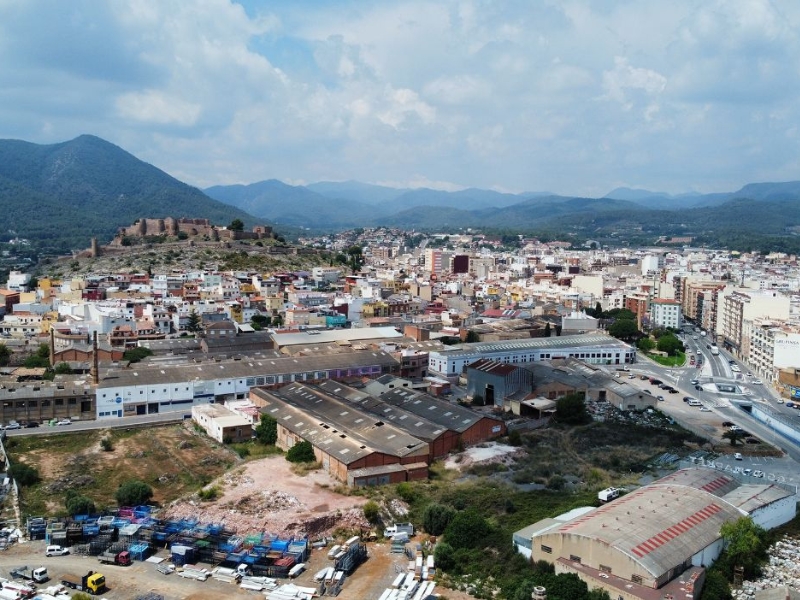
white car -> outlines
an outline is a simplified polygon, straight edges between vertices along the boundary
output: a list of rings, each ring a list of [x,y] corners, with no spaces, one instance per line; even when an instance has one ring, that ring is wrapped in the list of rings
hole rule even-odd
[[[704,406],[699,409],[700,412],[711,412],[711,409],[708,408]]]
[[[736,452],[738,453],[734,453],[734,460],[740,461],[743,460],[741,453]]]
[[[61,556],[66,555],[70,553],[68,548],[63,547],[59,545],[48,545],[44,554],[48,557],[53,556]]]
[[[12,421],[7,424],[5,428],[7,430],[13,430],[20,429],[21,425],[17,422],[16,421]]]
[[[56,424],[58,426],[72,425],[72,421],[68,418],[67,418],[59,420]]]
[[[762,380],[758,379],[754,379],[752,382],[752,384],[757,385],[763,385],[763,384]]]

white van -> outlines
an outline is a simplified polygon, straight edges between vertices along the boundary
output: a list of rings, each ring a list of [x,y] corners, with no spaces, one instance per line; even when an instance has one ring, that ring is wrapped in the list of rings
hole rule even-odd
[[[69,549],[63,547],[59,545],[50,545],[46,547],[45,555],[49,557],[52,556],[61,556],[69,554]]]

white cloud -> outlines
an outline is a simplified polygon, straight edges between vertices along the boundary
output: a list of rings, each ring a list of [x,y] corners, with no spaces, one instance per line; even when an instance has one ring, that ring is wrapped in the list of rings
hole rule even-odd
[[[0,0],[0,135],[49,144],[89,132],[105,138],[194,185],[255,181],[271,177],[293,181],[337,180],[392,181],[445,189],[466,186],[604,194],[620,180],[668,191],[730,189],[752,180],[795,178],[800,108],[795,101],[800,89],[800,4],[765,0],[643,3],[628,2],[498,3],[467,0],[409,0],[344,3],[248,3],[246,9],[233,0],[122,0],[110,4],[84,0],[55,4],[38,0]]]

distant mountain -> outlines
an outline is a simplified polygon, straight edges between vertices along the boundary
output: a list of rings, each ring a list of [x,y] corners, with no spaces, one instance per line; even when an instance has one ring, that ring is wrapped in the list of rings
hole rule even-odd
[[[374,206],[358,201],[341,198],[336,199],[322,195],[303,186],[292,186],[273,179],[246,185],[216,186],[204,190],[209,196],[222,202],[228,203],[256,216],[277,223],[283,223],[297,226],[321,229],[347,228],[356,223],[374,218],[379,212]]]
[[[623,187],[619,187],[606,194],[605,198],[630,201],[647,208],[672,210],[693,207],[702,204],[703,200],[703,196],[699,194],[693,193],[674,195],[664,192],[655,192],[643,189],[639,189]]]
[[[367,184],[355,181],[348,181],[344,182],[321,182],[310,184],[304,187],[326,197],[336,199],[345,199],[375,205],[393,200],[410,190],[403,188],[396,188]]]
[[[90,238],[96,236],[102,241],[108,241],[120,226],[129,225],[138,217],[158,218],[170,216],[208,218],[215,224],[226,225],[236,218],[253,225],[256,219],[244,212],[210,198],[197,189],[179,181],[153,166],[140,160],[118,147],[97,137],[83,135],[71,141],[50,145],[40,145],[18,140],[0,140],[0,212],[3,216],[0,240],[16,235],[60,251],[88,247]]]

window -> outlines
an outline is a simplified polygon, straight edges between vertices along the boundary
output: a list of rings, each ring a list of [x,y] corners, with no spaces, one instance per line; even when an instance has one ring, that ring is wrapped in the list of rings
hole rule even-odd
[[[606,573],[612,573],[612,568],[609,566],[604,565],[600,564],[599,567],[600,571],[602,571]]]
[[[56,399],[55,402],[55,406],[63,406],[64,404],[64,403],[63,399]]]
[[[570,555],[570,560],[576,562],[580,563],[581,561],[581,557],[574,555]]]
[[[631,581],[634,583],[641,585],[643,581],[641,575],[637,575],[635,574],[631,576]]]
[[[552,548],[548,546],[544,545],[541,545],[541,548],[542,552],[549,554],[552,554]]]

